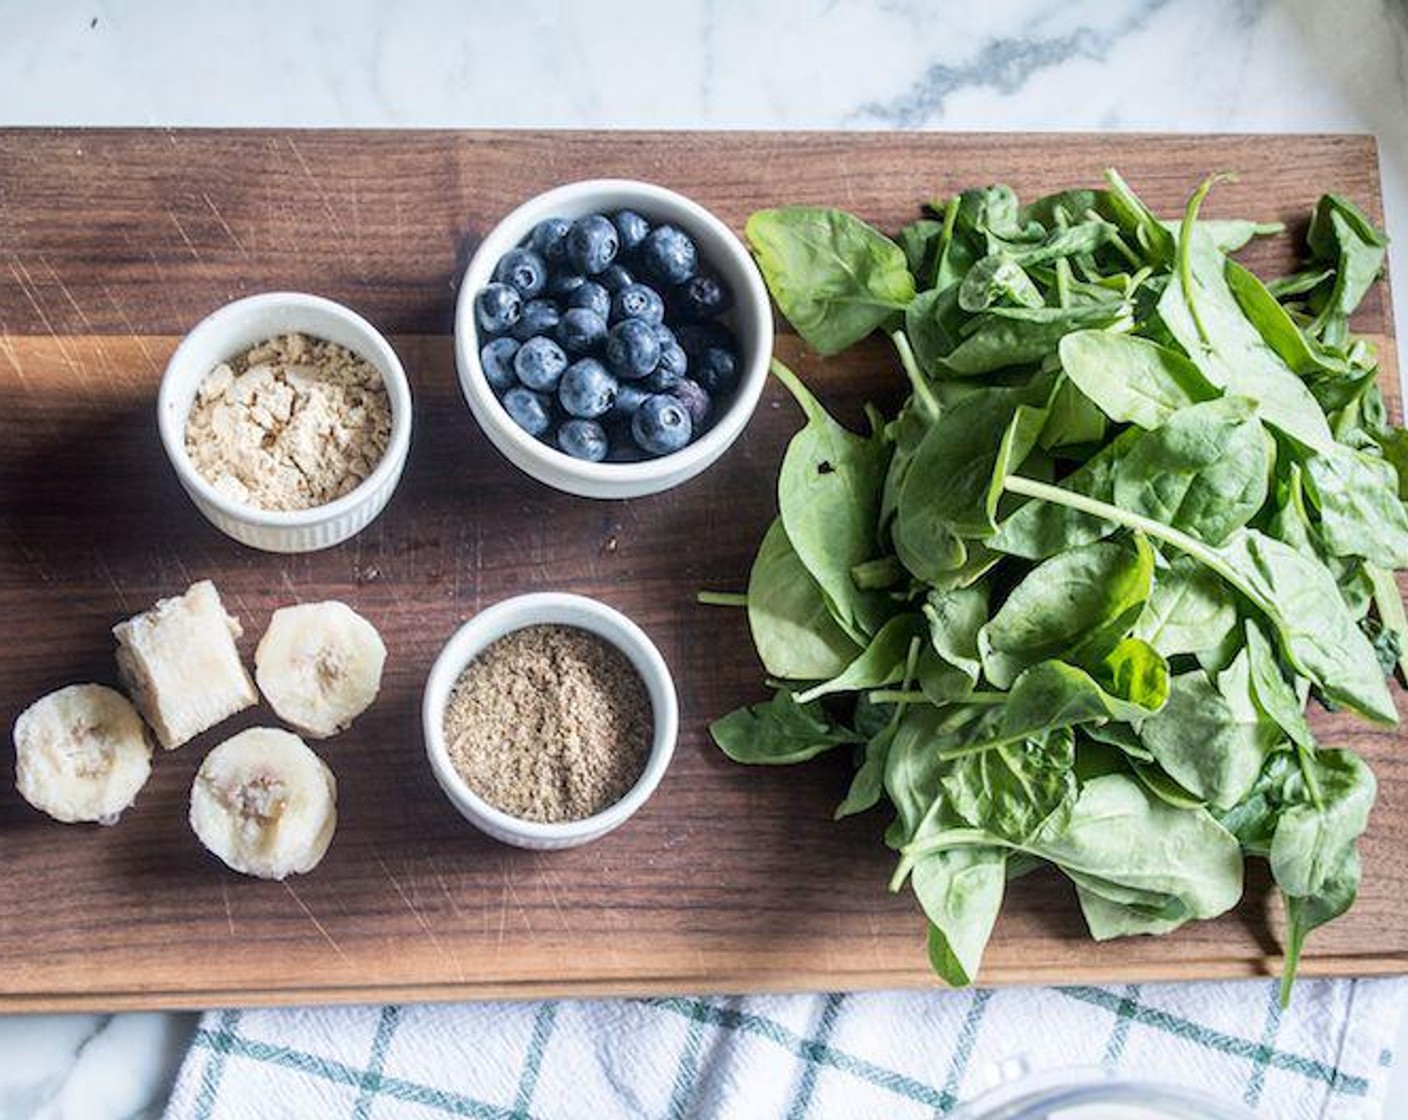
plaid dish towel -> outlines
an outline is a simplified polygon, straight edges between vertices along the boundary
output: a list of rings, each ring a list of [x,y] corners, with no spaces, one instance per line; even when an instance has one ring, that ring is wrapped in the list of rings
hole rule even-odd
[[[1292,1008],[1282,1013],[1271,982],[776,996],[635,999],[216,1012],[207,1013],[178,1077],[166,1120],[269,1120],[276,1117],[425,1118],[706,1118],[845,1120],[942,1116],[990,1088],[1019,1056],[1035,1070],[1100,1065],[1131,1077],[1188,1085],[1279,1120],[1377,1118],[1393,1056],[1391,1049],[1408,980],[1305,981],[1298,983]]]

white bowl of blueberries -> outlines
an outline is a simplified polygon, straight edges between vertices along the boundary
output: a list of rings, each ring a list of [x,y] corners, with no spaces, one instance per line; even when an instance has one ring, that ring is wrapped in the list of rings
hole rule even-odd
[[[726,225],[698,204],[665,188],[629,180],[593,180],[557,187],[517,207],[484,239],[471,261],[461,284],[455,323],[456,358],[462,391],[481,428],[504,455],[528,474],[562,491],[593,498],[625,498],[663,491],[695,476],[722,455],[744,429],[761,395],[774,340],[767,290],[748,252]]]

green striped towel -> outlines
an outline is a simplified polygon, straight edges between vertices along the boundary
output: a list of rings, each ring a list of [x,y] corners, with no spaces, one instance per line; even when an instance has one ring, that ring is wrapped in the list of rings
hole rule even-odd
[[[1278,1120],[1378,1118],[1401,1004],[1408,995],[1408,980],[1306,981],[1297,984],[1293,1008],[1282,1013],[1272,982],[731,997],[669,998],[213,1012],[205,1016],[177,1080],[166,1120],[267,1120],[278,1117],[442,1120],[446,1117],[519,1118],[795,1118],[851,1120],[942,1116],[994,1086],[1000,1069],[1102,1066],[1125,1076],[1191,1086]]]

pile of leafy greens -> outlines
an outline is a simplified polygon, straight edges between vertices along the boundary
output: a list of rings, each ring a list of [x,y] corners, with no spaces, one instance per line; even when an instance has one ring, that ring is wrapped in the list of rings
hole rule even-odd
[[[1068,876],[1094,938],[1160,933],[1228,911],[1241,898],[1245,856],[1267,859],[1288,913],[1282,998],[1288,995],[1306,934],[1349,908],[1361,877],[1356,847],[1376,792],[1373,774],[1353,752],[1318,745],[1304,717],[1309,698],[1384,725],[1397,721],[1387,682],[1408,628],[1392,572],[1408,565],[1408,434],[1388,423],[1372,347],[1349,332],[1348,319],[1381,270],[1387,240],[1350,202],[1327,194],[1313,211],[1305,270],[1267,284],[1227,255],[1280,226],[1198,219],[1211,178],[1192,195],[1181,222],[1160,221],[1112,170],[1105,190],[1069,190],[1022,206],[1006,186],[964,191],[890,238],[843,211],[797,206],[754,213],[746,232],[778,308],[817,352],[831,356],[879,329],[892,340],[911,392],[888,421],[872,408],[866,435],[843,428],[787,368],[773,366],[806,415],[780,466],[778,516],[762,540],[741,598],[774,697],[714,722],[715,742],[737,762],[786,765],[848,747],[857,766],[838,818],[889,801],[895,813],[884,839],[899,855],[891,889],[910,883],[928,920],[929,958],[940,977],[959,986],[975,978],[1008,881],[1046,861]]]

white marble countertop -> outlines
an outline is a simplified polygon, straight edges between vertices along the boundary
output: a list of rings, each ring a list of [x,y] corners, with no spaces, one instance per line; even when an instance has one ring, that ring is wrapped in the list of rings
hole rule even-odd
[[[1340,131],[1375,133],[1379,138],[1389,230],[1408,230],[1408,4],[1403,0],[1040,0],[938,5],[919,0],[779,2],[691,0],[656,7],[616,0],[456,3],[452,0],[313,0],[296,6],[281,0],[156,0],[136,5],[107,0],[0,1],[0,125],[904,128],[1021,130]],[[157,1116],[195,1018],[188,1015],[0,1017],[0,1118]],[[1391,252],[1392,270],[1408,276],[1408,235],[1400,234]],[[1399,284],[1398,322],[1408,324],[1408,285]],[[1388,1100],[1408,1098],[1408,1076],[1401,1074]],[[1390,1103],[1388,1117],[1408,1117],[1408,1108]]]

